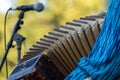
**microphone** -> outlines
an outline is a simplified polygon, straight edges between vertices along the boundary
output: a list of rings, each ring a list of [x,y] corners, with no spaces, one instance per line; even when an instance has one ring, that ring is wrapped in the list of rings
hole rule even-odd
[[[18,10],[27,11],[34,10],[38,12],[42,11],[44,8],[43,4],[38,2],[39,3],[29,5],[25,5],[16,7],[10,8],[10,10]]]

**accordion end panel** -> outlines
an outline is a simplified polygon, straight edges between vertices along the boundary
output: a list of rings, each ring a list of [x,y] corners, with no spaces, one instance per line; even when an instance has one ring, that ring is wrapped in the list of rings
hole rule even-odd
[[[49,57],[49,55],[47,54],[51,53],[46,50],[43,52],[39,54],[41,55],[38,55],[28,60],[17,65],[14,70],[9,77],[8,80],[61,80],[65,77],[57,68],[54,64]]]

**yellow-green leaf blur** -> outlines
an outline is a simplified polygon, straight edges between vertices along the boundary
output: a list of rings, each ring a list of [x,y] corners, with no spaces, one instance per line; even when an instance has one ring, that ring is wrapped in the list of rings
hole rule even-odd
[[[21,26],[21,30],[18,31],[18,33],[22,34],[26,39],[24,43],[23,41],[22,48],[22,57],[26,51],[34,44],[36,44],[36,41],[38,41],[44,36],[42,35],[47,35],[48,32],[53,30],[53,29],[58,27],[61,25],[65,25],[66,22],[69,22],[73,20],[74,19],[78,19],[81,17],[87,16],[89,15],[98,14],[98,13],[103,11],[104,10],[102,1],[100,0],[42,0],[45,4],[44,3],[45,8],[43,11],[39,12],[32,11],[26,12],[23,21],[24,21],[24,25]],[[7,26],[6,24],[7,30],[7,43],[11,35],[12,30],[18,18],[20,11],[10,11],[7,18]],[[17,63],[17,51],[16,46],[13,48],[11,48],[7,57],[8,61],[8,65],[9,73],[10,75],[10,73],[14,68]],[[0,15],[0,35],[0,45],[1,43],[0,50],[0,62],[4,54],[4,36],[3,38],[4,30],[4,16],[1,12]],[[36,3],[37,0],[16,0],[16,3],[12,6],[17,6],[25,4],[32,4]],[[5,63],[2,69],[2,71],[0,74],[0,80],[6,80],[6,78]],[[16,45],[15,41],[13,44],[14,45]],[[40,0],[39,0],[40,2],[42,1]]]

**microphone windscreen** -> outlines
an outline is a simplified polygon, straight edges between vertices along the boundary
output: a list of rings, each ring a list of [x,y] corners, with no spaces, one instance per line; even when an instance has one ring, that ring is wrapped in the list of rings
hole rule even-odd
[[[33,6],[34,10],[38,11],[39,12],[43,10],[44,9],[44,5],[43,4],[38,2],[39,3],[37,3]]]

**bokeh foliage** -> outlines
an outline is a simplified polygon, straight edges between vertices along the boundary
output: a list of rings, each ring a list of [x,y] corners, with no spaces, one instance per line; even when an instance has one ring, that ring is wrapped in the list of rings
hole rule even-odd
[[[65,25],[65,23],[73,20],[74,19],[80,19],[78,18],[86,16],[88,15],[97,14],[103,10],[102,3],[102,1],[100,0],[42,0],[42,2],[44,2],[45,7],[44,11],[43,11],[39,13],[34,11],[26,12],[25,14],[24,21],[24,25],[21,26],[21,30],[18,33],[22,34],[25,38],[26,36],[25,44],[26,42],[26,47],[24,43],[22,46],[22,57],[24,54],[28,49],[30,47],[37,41],[39,41],[39,38],[44,37],[42,36],[48,33],[48,32],[53,30],[53,28],[56,28],[60,26],[61,25]],[[18,18],[17,17],[20,12],[20,11],[13,11],[9,13],[7,20],[7,41],[9,40],[11,33],[15,23],[16,22]],[[14,68],[17,63],[17,55],[16,46],[15,48],[11,48],[11,49],[7,57],[8,58],[9,72],[10,73],[13,68]],[[1,26],[0,31],[0,45],[1,43],[0,49],[1,53],[0,54],[0,59],[2,58],[4,51],[3,28],[4,17],[3,14],[0,14],[0,22]],[[20,0],[15,2],[17,3],[13,4],[16,5],[31,4],[37,2],[34,0]],[[4,66],[1,73],[0,74],[0,80],[5,80],[5,66]],[[15,41],[14,44],[16,44]]]

